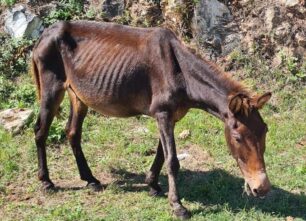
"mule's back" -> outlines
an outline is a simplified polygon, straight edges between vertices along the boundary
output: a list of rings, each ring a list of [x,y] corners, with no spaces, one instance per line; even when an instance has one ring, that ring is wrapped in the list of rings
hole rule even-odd
[[[152,101],[154,94],[158,94],[166,90],[164,86],[167,77],[163,71],[168,72],[171,61],[163,51],[167,42],[175,36],[165,30],[156,28],[149,29],[139,28],[133,28],[116,24],[102,23],[79,21],[81,22],[66,22],[58,23],[51,27],[46,32],[42,38],[56,39],[58,49],[63,61],[63,65],[65,70],[65,87],[70,87],[79,98],[87,105],[106,115],[117,116],[129,116],[139,114],[149,114]]]

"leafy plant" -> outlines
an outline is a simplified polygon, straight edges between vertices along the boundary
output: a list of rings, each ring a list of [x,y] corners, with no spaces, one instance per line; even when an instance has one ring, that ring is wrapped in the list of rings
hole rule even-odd
[[[8,99],[7,99],[10,95],[14,89],[13,83],[5,78],[4,76],[0,75],[0,109],[4,108],[8,101]]]
[[[2,0],[0,2],[2,7],[3,6],[11,6],[15,4],[16,2],[16,0]]]
[[[51,11],[49,15],[44,18],[44,24],[48,26],[60,20],[64,20],[77,19],[79,15],[83,13],[83,4],[81,0],[65,0],[67,1],[62,1],[58,8],[55,9]]]
[[[48,141],[53,144],[56,143],[58,144],[63,142],[65,137],[65,132],[64,127],[65,129],[65,124],[64,122],[59,120],[60,119],[54,119],[54,120],[50,128],[48,136]]]
[[[0,36],[0,74],[4,76],[9,79],[11,79],[18,76],[22,73],[28,72],[27,71],[27,61],[29,53],[28,53],[30,49],[33,44],[33,40],[23,39],[14,39],[8,38],[5,36]]]
[[[19,87],[16,87],[14,91],[11,94],[9,104],[13,107],[19,107],[21,108],[26,107],[30,107],[35,103],[36,97],[36,92],[35,88],[33,84],[24,84]]]

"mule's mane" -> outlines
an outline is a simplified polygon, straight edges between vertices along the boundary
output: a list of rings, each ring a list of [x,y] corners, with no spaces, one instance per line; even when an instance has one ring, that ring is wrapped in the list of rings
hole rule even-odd
[[[249,87],[238,81],[232,78],[234,77],[229,73],[222,70],[213,62],[206,59],[198,50],[194,48],[189,45],[184,44],[184,45],[187,49],[188,50],[206,65],[207,65],[208,69],[212,71],[217,76],[219,80],[223,82],[226,88],[230,88],[231,89],[228,95],[241,94],[251,98],[255,95],[250,91]]]

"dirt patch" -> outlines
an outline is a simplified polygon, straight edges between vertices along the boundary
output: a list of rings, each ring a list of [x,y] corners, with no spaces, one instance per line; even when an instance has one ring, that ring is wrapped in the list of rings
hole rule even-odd
[[[189,145],[182,148],[178,151],[178,155],[183,154],[186,156],[185,158],[180,161],[180,164],[182,168],[194,171],[207,171],[212,167],[208,166],[211,165],[214,161],[214,159],[209,152],[208,152],[199,146],[197,145],[191,144],[193,145]]]

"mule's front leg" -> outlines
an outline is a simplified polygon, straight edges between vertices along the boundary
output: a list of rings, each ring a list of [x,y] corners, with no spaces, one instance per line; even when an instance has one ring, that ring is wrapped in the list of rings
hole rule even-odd
[[[177,217],[181,219],[186,219],[190,218],[190,214],[186,208],[182,206],[179,196],[176,184],[176,179],[178,174],[179,168],[179,162],[177,158],[175,142],[174,137],[174,121],[172,118],[171,113],[167,112],[160,112],[156,114],[156,120],[157,118],[160,133],[161,141],[163,149],[165,160],[167,168],[168,176],[169,189],[168,198],[174,214]]]

